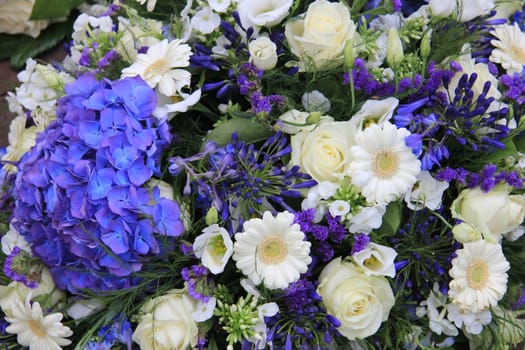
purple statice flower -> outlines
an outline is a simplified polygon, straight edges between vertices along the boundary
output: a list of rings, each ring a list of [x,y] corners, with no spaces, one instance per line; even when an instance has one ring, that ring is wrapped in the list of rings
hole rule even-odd
[[[370,237],[364,233],[360,233],[354,236],[354,243],[352,247],[352,251],[351,254],[354,255],[359,252],[365,249],[365,248],[368,244],[370,241]]]
[[[504,97],[509,99],[521,106],[525,104],[525,78],[523,74],[515,73],[512,76],[507,74],[503,75],[499,78],[499,82],[505,87],[503,90]]]
[[[9,277],[13,280],[22,283],[29,288],[38,288],[38,272],[41,267],[41,263],[27,252],[16,246],[8,256],[6,257],[3,270],[5,275]]]
[[[210,294],[209,280],[208,277],[209,272],[207,268],[201,265],[192,265],[191,268],[185,267],[181,270],[181,275],[182,279],[186,282],[186,287],[190,296],[196,300],[199,300],[205,303],[209,302]]]
[[[148,180],[161,175],[161,152],[169,145],[171,138],[166,121],[150,116],[156,105],[156,93],[139,77],[111,81],[106,79],[99,81],[92,75],[86,74],[65,87],[66,95],[58,101],[56,120],[43,132],[38,135],[35,146],[20,159],[14,190],[16,200],[13,213],[17,229],[29,243],[33,252],[49,268],[58,288],[75,293],[85,288],[94,291],[130,288],[140,282],[135,273],[146,267],[148,262],[172,249],[174,239],[184,232],[178,204],[174,201],[160,197],[158,188],[148,189]]]
[[[504,170],[498,171],[496,166],[493,164],[487,164],[478,172],[468,171],[462,168],[453,169],[455,168],[446,167],[440,170],[436,174],[436,179],[440,181],[446,181],[448,182],[455,181],[462,185],[466,186],[470,188],[480,187],[483,192],[488,192],[493,188],[500,183],[505,183],[511,187],[517,189],[523,188],[525,181],[516,171],[508,171]]]

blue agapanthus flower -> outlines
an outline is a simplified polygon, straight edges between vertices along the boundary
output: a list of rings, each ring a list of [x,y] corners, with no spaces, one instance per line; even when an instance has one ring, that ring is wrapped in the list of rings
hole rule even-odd
[[[98,290],[111,290],[131,287],[140,281],[134,273],[143,269],[145,263],[167,251],[171,237],[179,236],[184,231],[178,203],[158,196],[158,189],[149,187],[147,183],[153,176],[160,176],[160,156],[171,140],[167,122],[150,116],[156,105],[156,94],[141,78],[126,78],[118,81],[98,80],[93,75],[84,75],[66,87],[66,95],[58,102],[57,118],[37,139],[36,144],[20,161],[15,186],[15,221],[19,231],[31,245],[33,251],[50,269],[58,288],[76,292],[83,289]]]

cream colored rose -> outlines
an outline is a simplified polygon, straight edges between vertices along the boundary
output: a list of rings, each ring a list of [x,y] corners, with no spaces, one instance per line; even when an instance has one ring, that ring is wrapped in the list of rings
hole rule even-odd
[[[264,70],[269,70],[273,69],[276,65],[278,60],[277,51],[277,47],[267,36],[261,36],[256,39],[250,42],[248,47],[250,55],[250,61],[258,68]]]
[[[353,340],[358,338],[363,339],[376,333],[382,323],[388,319],[389,313],[395,302],[394,295],[388,282],[384,277],[374,276],[367,276],[359,267],[348,261],[343,261],[340,257],[331,261],[323,270],[319,278],[320,284],[317,290],[323,301],[328,313],[336,317],[342,324],[337,330],[347,338]]]
[[[467,189],[462,191],[452,204],[451,208],[452,216],[461,220],[470,225],[484,236],[485,239],[494,242],[499,241],[501,235],[509,232],[515,229],[522,224],[525,214],[525,197],[522,195],[510,195],[507,187],[503,186],[497,186],[487,193],[483,192],[479,187],[472,189]]]
[[[352,40],[356,34],[355,29],[355,24],[351,19],[349,10],[344,4],[340,3],[330,2],[326,0],[317,0],[310,4],[305,14],[300,19],[293,19],[286,23],[285,28],[285,36],[291,48],[292,53],[298,57],[302,62],[302,70],[312,70],[328,68],[333,64],[341,64],[343,61],[343,52],[345,44],[347,40]]]
[[[49,21],[45,20],[29,20],[35,0],[4,0],[0,2],[0,33],[17,34],[25,34],[37,38],[41,31],[48,26]]]
[[[299,165],[303,171],[312,176],[316,181],[320,182],[324,181],[337,182],[346,175],[350,164],[350,147],[355,144],[355,138],[356,128],[349,122],[321,122],[316,128],[311,131],[304,131],[292,136],[291,141],[292,150],[291,159],[291,165]]]
[[[187,293],[182,290],[173,289],[169,291],[164,295],[150,300],[143,305],[138,325],[133,334],[132,338],[139,346],[141,350],[185,350],[196,345],[198,329],[196,324],[192,317],[192,313],[195,311],[196,303]]]

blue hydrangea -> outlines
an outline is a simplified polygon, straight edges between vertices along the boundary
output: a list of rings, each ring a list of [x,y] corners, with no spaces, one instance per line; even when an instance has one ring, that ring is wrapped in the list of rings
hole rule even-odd
[[[167,121],[150,116],[156,105],[156,94],[140,77],[122,79],[117,81],[97,80],[93,75],[84,75],[66,87],[66,95],[58,103],[56,121],[37,137],[36,144],[20,161],[15,186],[15,204],[14,215],[17,228],[31,245],[33,251],[50,269],[58,288],[76,293],[85,288],[93,291],[120,289],[135,286],[139,281],[137,274],[147,262],[174,246],[172,240],[184,231],[178,204],[174,201],[159,197],[159,189],[146,187],[146,183],[154,176],[160,176],[160,153],[169,145],[171,138]]]

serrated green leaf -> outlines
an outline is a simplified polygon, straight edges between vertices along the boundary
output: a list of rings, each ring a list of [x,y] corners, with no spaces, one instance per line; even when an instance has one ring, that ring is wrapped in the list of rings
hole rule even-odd
[[[35,57],[59,44],[71,31],[71,22],[60,22],[62,23],[57,23],[49,27],[37,38],[22,41],[11,57],[11,65],[15,68],[22,68],[25,64],[26,60],[31,57]]]
[[[67,17],[73,8],[75,8],[85,1],[83,0],[36,0],[33,6],[32,13],[30,17],[31,20],[52,19],[63,17]]]
[[[223,146],[231,142],[231,137],[233,133],[237,133],[239,139],[248,142],[256,141],[271,136],[272,131],[264,127],[252,120],[241,118],[235,118],[219,124],[207,135],[207,140],[214,140],[219,146]]]
[[[401,207],[399,201],[394,201],[396,202],[392,202],[387,206],[386,211],[383,217],[382,227],[378,230],[383,234],[389,236],[394,235],[397,231],[400,225],[402,216]]]

